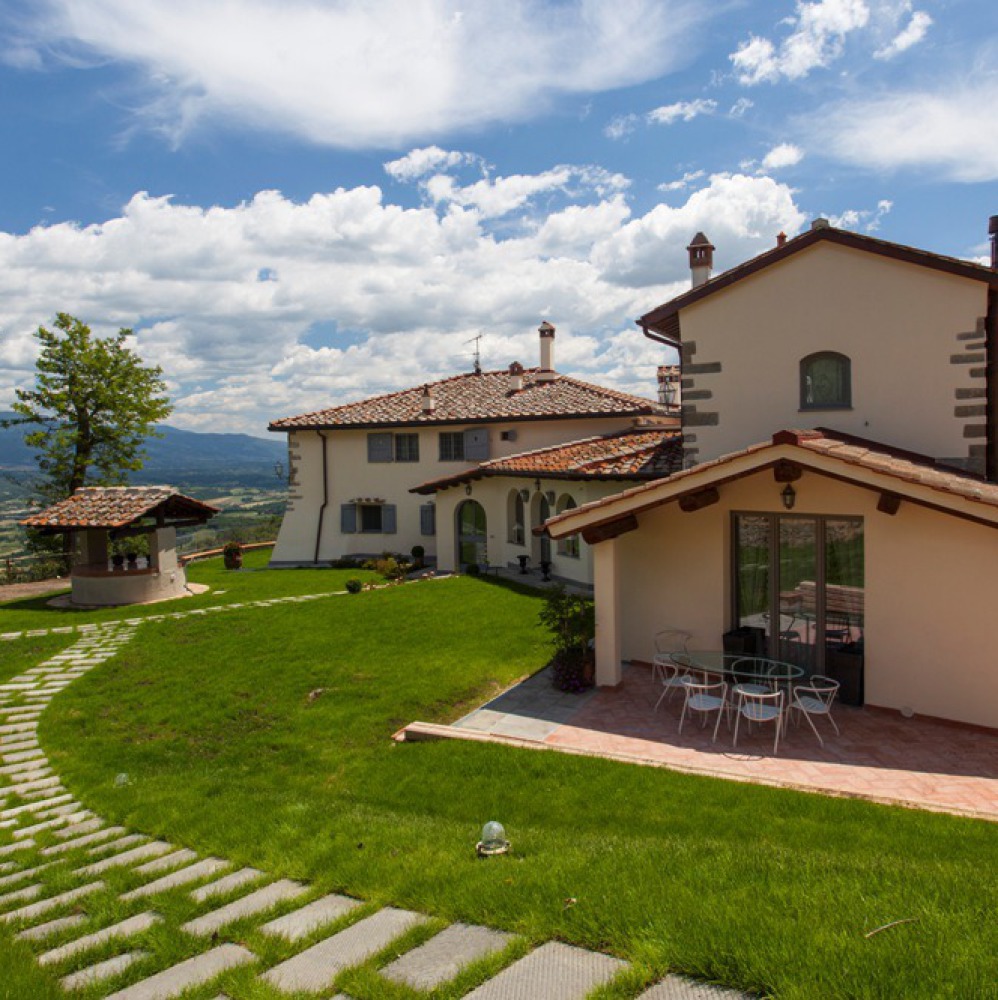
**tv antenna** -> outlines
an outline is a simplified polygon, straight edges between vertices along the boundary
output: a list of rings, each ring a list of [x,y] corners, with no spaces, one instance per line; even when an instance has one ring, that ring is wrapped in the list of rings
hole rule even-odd
[[[480,343],[483,336],[480,332],[479,334],[464,343],[475,343],[474,354],[474,373],[481,374]]]

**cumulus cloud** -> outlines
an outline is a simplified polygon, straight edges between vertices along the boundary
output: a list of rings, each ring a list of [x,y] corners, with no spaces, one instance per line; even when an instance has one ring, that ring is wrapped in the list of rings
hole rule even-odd
[[[561,96],[595,93],[660,77],[688,58],[692,30],[704,16],[702,7],[685,0],[620,0],[612,5],[586,0],[547,5],[528,0],[488,0],[460,7],[452,0],[372,0],[366,3],[317,3],[312,0],[230,0],[220,5],[197,0],[171,0],[170,4],[114,0],[38,0],[15,57],[27,63],[29,43],[38,58],[54,49],[60,56],[99,58],[132,66],[142,95],[138,122],[153,124],[179,143],[192,128],[210,121],[227,121],[246,127],[284,131],[314,143],[347,148],[389,147],[496,122],[529,119]]]
[[[740,83],[749,86],[786,79],[795,80],[805,77],[814,69],[827,66],[842,54],[847,35],[866,26],[870,19],[870,10],[865,0],[820,0],[810,3],[797,1],[796,15],[784,21],[791,29],[791,33],[777,44],[767,38],[752,36],[741,44],[729,57]]]
[[[681,101],[659,107],[649,112],[647,116],[648,121],[654,124],[665,125],[670,125],[678,121],[690,121],[699,116],[713,114],[717,107],[717,102],[711,99],[696,99],[692,101]]]
[[[392,203],[374,186],[336,189],[299,202],[268,190],[241,204],[205,208],[139,192],[116,217],[86,227],[63,222],[39,226],[24,235],[0,234],[0,409],[9,404],[14,387],[28,382],[37,348],[30,333],[59,309],[78,315],[102,333],[132,325],[139,353],[167,373],[178,426],[263,432],[267,421],[470,369],[469,339],[482,331],[483,363],[490,368],[537,360],[536,325],[545,316],[559,326],[559,369],[654,396],[654,364],[662,359],[631,326],[631,319],[688,285],[685,245],[699,228],[710,234],[726,267],[769,246],[776,231],[796,232],[804,220],[789,187],[768,178],[718,174],[706,180],[678,207],[660,205],[635,218],[625,198],[626,178],[594,167],[568,167],[448,189],[443,200],[408,209]],[[529,203],[540,191],[548,202],[543,213]],[[491,229],[490,212],[507,212]]]
[[[412,150],[403,157],[383,163],[385,171],[394,179],[401,182],[410,182],[436,171],[441,171],[468,164],[479,163],[480,159],[474,154],[463,152],[443,150],[436,145]]]
[[[796,165],[803,159],[804,153],[798,146],[788,143],[781,143],[771,149],[763,158],[761,165],[761,171],[772,171]]]
[[[961,182],[984,182],[998,180],[998,118],[992,110],[998,103],[998,74],[990,73],[962,79],[948,79],[938,89],[900,90],[829,105],[799,124],[802,132],[810,135],[814,143],[843,161],[878,170],[913,169]]]
[[[874,56],[879,59],[888,60],[906,51],[923,40],[933,22],[932,18],[926,13],[921,11],[913,11],[907,25],[888,43],[874,52]]]
[[[876,208],[863,210],[848,209],[838,214],[828,214],[828,220],[833,227],[855,230],[862,228],[867,232],[876,232],[880,227],[881,220],[893,209],[893,202],[884,198],[877,203]]]
[[[701,169],[684,173],[681,177],[675,180],[662,183],[656,186],[659,191],[668,192],[684,190],[690,186],[692,182],[705,176],[705,171]]]

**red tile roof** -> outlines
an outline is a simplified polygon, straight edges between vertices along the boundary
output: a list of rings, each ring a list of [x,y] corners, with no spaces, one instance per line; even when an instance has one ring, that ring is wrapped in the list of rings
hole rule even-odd
[[[120,486],[116,487],[82,487],[71,496],[19,522],[22,526],[55,531],[63,531],[84,528],[121,528],[148,516],[161,515],[165,518],[207,520],[217,512],[216,508],[179,493],[169,486]]]
[[[906,262],[985,282],[993,288],[998,288],[998,271],[990,267],[836,228],[827,225],[811,229],[790,240],[721,273],[702,284],[655,308],[635,321],[647,333],[654,331],[670,342],[678,339],[680,334],[676,317],[680,310],[804,249],[822,241],[830,242]]]
[[[272,422],[268,428],[273,431],[304,429],[425,425],[602,416],[665,415],[665,408],[650,400],[587,383],[564,375],[556,375],[550,380],[537,379],[538,368],[524,371],[522,390],[511,390],[509,371],[467,373],[428,384],[434,403],[432,412],[423,411],[423,397],[427,386],[421,386]]]
[[[681,468],[683,456],[681,432],[674,428],[658,427],[640,427],[491,460],[458,474],[433,480],[413,488],[409,492],[428,494],[465,482],[492,476],[518,476],[569,479],[659,479]]]
[[[715,473],[740,459],[785,445],[795,446],[803,451],[832,458],[845,465],[891,477],[897,482],[897,492],[904,494],[904,485],[924,487],[942,494],[931,506],[941,510],[953,507],[952,498],[974,501],[998,510],[998,484],[987,481],[975,474],[940,465],[934,459],[826,429],[788,430],[777,432],[770,442],[759,443],[710,461],[676,472],[665,478],[631,488],[615,495],[598,499],[551,518],[544,525],[544,529],[555,528],[561,521],[581,519],[591,523],[585,515],[598,509],[612,508],[625,501],[644,495],[648,501],[635,507],[628,504],[627,512],[636,514],[665,502],[658,494],[668,490],[667,500],[699,488],[698,480],[706,480],[705,485],[725,481]],[[759,467],[765,467],[765,456],[759,458]],[[848,471],[843,469],[842,478],[850,478]],[[807,468],[806,459],[802,457],[799,462]],[[607,520],[613,519],[608,510]]]

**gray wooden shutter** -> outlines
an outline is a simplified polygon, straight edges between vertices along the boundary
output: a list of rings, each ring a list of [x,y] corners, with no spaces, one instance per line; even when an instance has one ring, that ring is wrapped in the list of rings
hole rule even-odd
[[[368,462],[393,462],[393,435],[389,433],[369,433],[367,437],[368,447]]]
[[[382,508],[382,532],[385,534],[395,534],[397,530],[397,509],[396,505],[386,504]]]
[[[341,507],[341,533],[356,533],[357,529],[357,509],[355,504],[343,504]]]
[[[487,428],[472,428],[464,431],[464,457],[466,461],[486,461],[489,457],[489,433]]]
[[[425,504],[420,506],[420,521],[421,535],[426,536],[432,536],[436,534],[435,523],[435,505],[431,504]]]

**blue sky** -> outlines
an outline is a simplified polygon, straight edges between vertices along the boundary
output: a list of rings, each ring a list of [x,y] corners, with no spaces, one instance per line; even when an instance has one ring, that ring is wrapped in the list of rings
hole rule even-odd
[[[536,325],[545,318],[558,326],[556,365],[562,372],[653,396],[655,364],[669,359],[635,329],[633,319],[688,285],[685,245],[699,228],[709,233],[720,270],[770,247],[780,229],[793,236],[821,214],[834,224],[955,256],[986,259],[988,216],[998,211],[998,5],[991,0],[836,0],[696,3],[685,0],[446,2],[442,0],[232,0],[211,6],[192,0],[0,0],[0,408],[31,378],[35,329],[59,311],[73,312],[101,331],[133,326],[138,350],[167,374],[178,426],[264,434],[267,421],[469,369],[472,338],[481,333],[484,365],[536,364]]]

